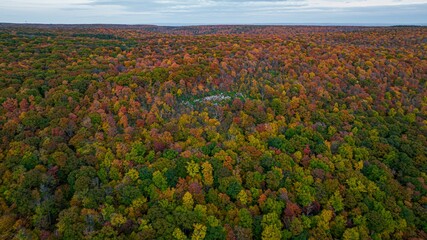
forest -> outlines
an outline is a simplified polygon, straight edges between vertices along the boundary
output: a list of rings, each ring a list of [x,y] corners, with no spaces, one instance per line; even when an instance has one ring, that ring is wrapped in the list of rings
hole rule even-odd
[[[27,25],[0,24],[0,239],[175,239],[180,240],[301,239],[427,239],[427,27],[254,26],[247,25],[166,27],[145,25]]]

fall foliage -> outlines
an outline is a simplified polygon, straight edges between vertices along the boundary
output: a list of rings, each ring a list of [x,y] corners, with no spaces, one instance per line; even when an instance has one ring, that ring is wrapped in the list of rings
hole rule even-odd
[[[427,239],[427,223],[427,27],[204,26],[184,27],[75,25],[0,25],[0,239]]]

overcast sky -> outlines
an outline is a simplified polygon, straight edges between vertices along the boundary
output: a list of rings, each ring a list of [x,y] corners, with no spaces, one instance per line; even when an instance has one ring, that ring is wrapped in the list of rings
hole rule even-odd
[[[400,24],[427,24],[427,0],[341,0],[201,0],[124,0],[120,1],[108,0],[0,0],[0,22],[29,23],[105,23],[128,24],[158,24],[162,25],[209,24],[364,24],[377,24],[381,25]]]

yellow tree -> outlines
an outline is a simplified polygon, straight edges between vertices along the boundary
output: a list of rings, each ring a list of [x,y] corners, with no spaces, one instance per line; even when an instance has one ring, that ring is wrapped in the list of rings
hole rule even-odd
[[[212,165],[208,162],[204,162],[202,165],[202,167],[203,181],[206,186],[210,186],[212,185],[214,180],[213,177],[213,169]]]
[[[200,240],[204,239],[206,235],[207,227],[201,224],[194,224],[194,230],[192,235],[191,240]]]
[[[194,204],[194,201],[191,193],[187,192],[184,195],[182,201],[183,199],[183,205],[188,209],[192,209]]]

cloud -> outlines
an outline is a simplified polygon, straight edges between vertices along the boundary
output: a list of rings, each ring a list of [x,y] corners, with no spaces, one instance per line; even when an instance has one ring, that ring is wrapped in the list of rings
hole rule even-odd
[[[96,0],[88,5],[102,6],[106,5],[124,7],[128,12],[152,11],[156,11],[160,13],[171,12],[179,10],[188,12],[192,12],[196,14],[215,11],[232,12],[239,12],[243,13],[246,11],[257,11],[256,7],[275,7],[277,6],[282,7],[286,6],[291,7],[301,6],[305,5],[305,1],[275,0],[253,0],[249,1],[245,0],[183,0],[179,1],[175,0],[147,0],[143,2],[135,0],[118,1],[106,0]]]
[[[0,0],[0,22],[22,22],[26,20],[32,22],[57,23],[128,23],[132,24],[153,23],[211,24],[234,23],[360,23],[406,24],[413,23],[427,23],[427,0],[378,0],[374,1],[362,0],[238,0],[126,0],[119,1],[105,0]]]

